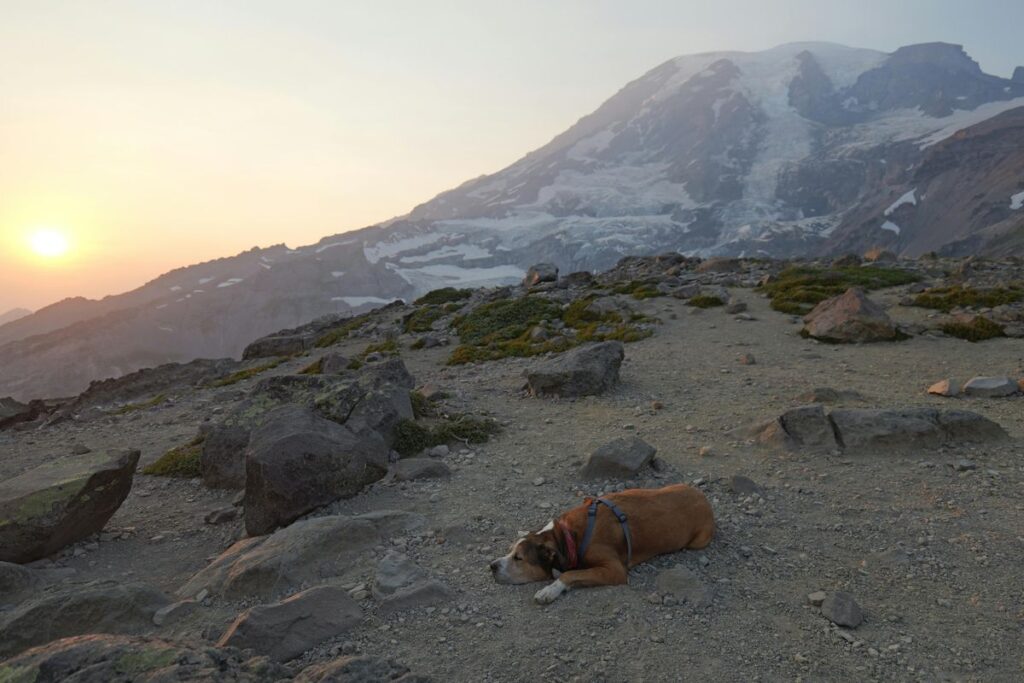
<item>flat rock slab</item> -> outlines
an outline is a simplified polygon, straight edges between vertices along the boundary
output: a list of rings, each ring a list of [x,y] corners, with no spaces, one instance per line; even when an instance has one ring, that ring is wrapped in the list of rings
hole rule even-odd
[[[30,470],[19,476],[0,483],[0,561],[23,563],[43,558],[66,546],[101,530],[129,494],[140,453],[137,449],[64,457]]]
[[[580,346],[543,362],[531,369],[525,371],[528,392],[534,397],[575,397],[600,394],[614,386],[618,380],[620,367],[625,355],[623,343],[616,341],[610,341]]]
[[[397,590],[382,600],[378,610],[379,614],[385,616],[400,611],[411,609],[416,609],[448,602],[454,599],[455,594],[448,586],[435,579],[426,579]]]
[[[944,379],[933,384],[927,389],[927,393],[929,394],[947,397],[954,397],[959,395],[960,391],[959,385],[955,380],[949,379]]]
[[[143,631],[151,627],[154,614],[170,601],[163,593],[145,584],[97,581],[89,583],[52,588],[0,615],[0,657],[6,657],[29,648],[58,638],[100,632],[117,634]]]
[[[981,397],[1004,397],[1013,395],[1019,392],[1020,388],[1017,382],[1006,376],[996,376],[994,377],[974,377],[965,384],[963,388],[963,393],[968,396]]]
[[[249,649],[278,661],[288,661],[327,640],[342,634],[360,623],[363,610],[343,589],[332,586],[320,586],[298,593],[281,602],[253,607],[239,615],[219,641],[217,645]]]
[[[756,427],[747,434],[758,443],[790,450],[864,452],[908,451],[964,443],[980,443],[1004,440],[1009,437],[1000,425],[976,413],[956,410],[946,411],[926,407],[894,409],[836,409],[827,414],[821,405],[804,406],[788,411],[777,419]]]
[[[177,593],[181,598],[193,598],[203,590],[232,599],[255,597],[266,599],[289,593],[307,583],[344,575],[365,560],[368,552],[376,545],[394,535],[403,534],[422,528],[427,522],[421,515],[401,511],[383,510],[353,517],[343,516],[327,516],[299,521],[268,536],[245,539],[234,544],[209,565],[191,578]]]
[[[630,436],[617,439],[602,446],[593,452],[589,457],[587,462],[582,468],[580,473],[584,478],[594,479],[620,477],[628,478],[634,475],[651,462],[656,453],[656,449],[638,437]]]
[[[803,333],[812,338],[832,343],[860,343],[897,340],[899,336],[897,329],[883,309],[865,295],[864,291],[858,288],[850,288],[843,294],[821,302],[805,316]]]

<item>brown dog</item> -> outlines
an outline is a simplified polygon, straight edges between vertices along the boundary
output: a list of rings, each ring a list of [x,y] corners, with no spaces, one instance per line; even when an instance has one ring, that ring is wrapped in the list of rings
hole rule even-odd
[[[515,542],[508,555],[491,562],[490,568],[497,583],[517,584],[556,579],[535,594],[535,601],[544,604],[552,602],[568,590],[579,587],[626,584],[628,580],[628,569],[657,555],[679,551],[685,548],[699,549],[708,545],[715,532],[712,508],[701,490],[682,484],[656,489],[630,489],[601,498],[612,505],[597,504],[590,538],[586,540],[590,511],[595,499],[589,498],[536,533],[531,533]],[[621,514],[626,518],[625,524],[618,518]]]

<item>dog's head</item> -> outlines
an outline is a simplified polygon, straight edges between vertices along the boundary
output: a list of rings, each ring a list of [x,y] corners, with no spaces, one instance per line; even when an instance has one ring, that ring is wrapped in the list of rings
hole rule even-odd
[[[554,533],[550,528],[537,533],[531,533],[513,543],[508,554],[490,563],[490,568],[496,582],[503,584],[519,584],[549,580],[556,578],[557,566],[565,566]]]

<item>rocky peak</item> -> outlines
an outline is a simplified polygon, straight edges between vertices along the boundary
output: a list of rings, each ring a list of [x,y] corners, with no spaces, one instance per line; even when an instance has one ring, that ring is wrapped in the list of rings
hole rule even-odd
[[[1017,66],[1014,71],[1011,80],[1015,83],[1024,83],[1024,66]]]
[[[967,54],[962,45],[939,42],[932,42],[906,46],[896,49],[887,62],[892,65],[922,64],[945,69],[965,71],[977,74],[983,74],[980,65]]]

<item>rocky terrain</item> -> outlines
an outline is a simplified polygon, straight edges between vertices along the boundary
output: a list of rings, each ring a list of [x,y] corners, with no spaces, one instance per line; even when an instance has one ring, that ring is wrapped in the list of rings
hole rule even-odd
[[[507,168],[463,183],[393,220],[293,248],[277,245],[171,271],[132,291],[98,300],[68,299],[0,327],[0,394],[24,400],[40,396],[69,396],[84,390],[92,381],[163,363],[239,355],[251,339],[322,316],[361,312],[396,299],[411,300],[432,289],[516,283],[533,262],[553,262],[565,272],[608,269],[626,254],[678,251],[695,256],[801,257],[860,253],[877,246],[908,258],[927,254],[1008,256],[1024,254],[1024,82],[1020,68],[1010,80],[985,73],[961,46],[936,42],[902,47],[891,54],[825,43],[794,43],[760,52],[719,52],[683,56],[663,63],[621,89],[590,115]]]
[[[676,253],[626,258],[600,275],[531,268],[523,286],[441,291],[358,316],[320,319],[253,341],[243,359],[163,366],[102,382],[73,399],[0,404],[0,680],[485,681],[841,680],[1005,681],[1021,679],[1024,605],[1017,568],[1024,559],[1021,493],[1024,486],[1024,266],[1019,259],[900,259],[880,251],[833,262],[689,258]],[[588,494],[678,482],[701,487],[714,507],[719,531],[707,550],[666,555],[632,570],[627,586],[579,590],[543,608],[532,601],[538,586],[495,584],[487,565],[524,531],[535,530]]]

